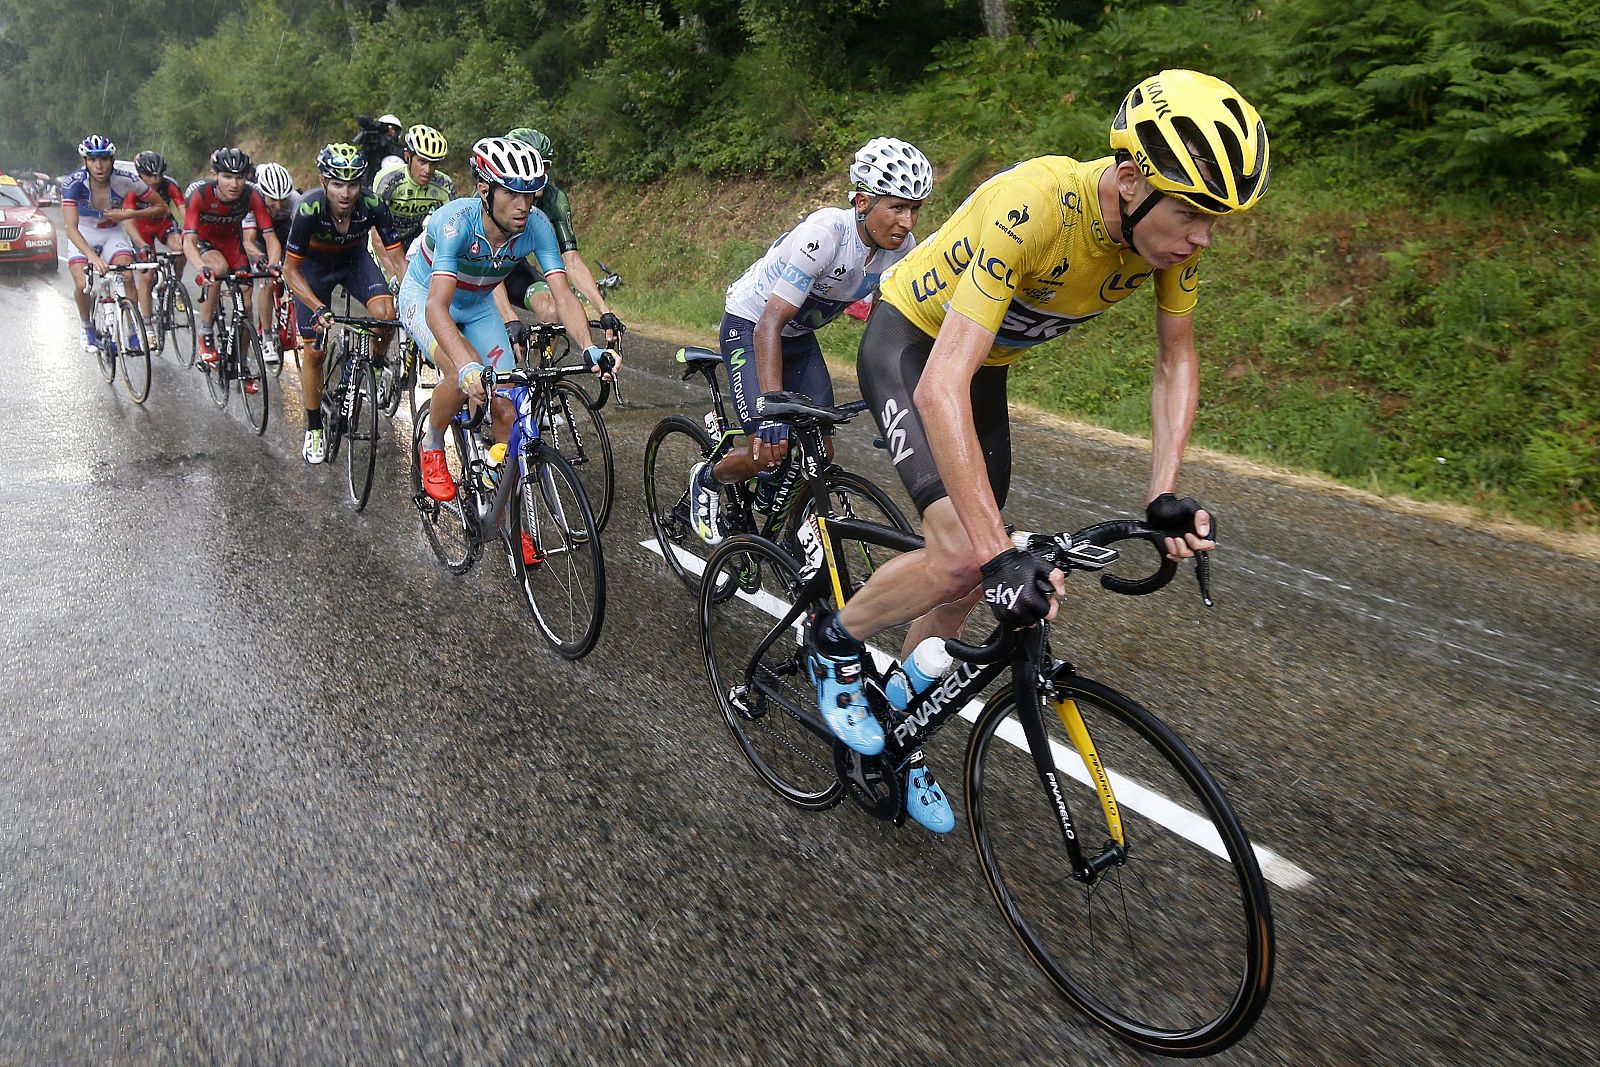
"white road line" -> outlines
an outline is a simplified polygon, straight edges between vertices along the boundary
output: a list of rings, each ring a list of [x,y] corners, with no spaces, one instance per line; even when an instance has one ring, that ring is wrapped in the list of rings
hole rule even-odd
[[[1139,813],[1216,856],[1226,859],[1226,853],[1219,835],[1208,820],[1115,770],[1107,768],[1120,806]],[[1314,880],[1310,872],[1265,846],[1253,845],[1263,876],[1275,885],[1285,889],[1302,889]],[[1051,741],[1059,764],[1072,777],[1088,788],[1093,788],[1087,772],[1075,755],[1057,742]],[[741,592],[739,596],[774,617],[781,618],[788,606],[772,595],[758,590],[754,595]],[[995,734],[1025,752],[1026,746],[1020,723],[1008,719]],[[697,574],[703,573],[704,561],[688,553],[680,553],[677,558],[690,570]],[[959,712],[964,719],[975,721],[982,707],[972,700]],[[886,667],[895,660],[884,650],[870,648],[879,667]],[[655,539],[640,542],[641,547],[659,556],[664,556],[663,547]]]

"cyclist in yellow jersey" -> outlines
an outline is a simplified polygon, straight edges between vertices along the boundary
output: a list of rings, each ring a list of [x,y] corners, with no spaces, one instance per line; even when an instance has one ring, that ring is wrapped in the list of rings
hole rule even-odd
[[[1010,437],[1006,398],[1006,368],[1030,348],[1064,333],[1144,288],[1154,289],[1159,350],[1152,390],[1152,468],[1145,498],[1150,523],[1170,532],[1165,550],[1175,560],[1212,548],[1210,515],[1193,499],[1175,497],[1176,481],[1198,398],[1198,369],[1191,315],[1196,305],[1199,261],[1220,216],[1250,209],[1265,191],[1271,170],[1266,130],[1255,110],[1226,82],[1194,71],[1167,70],[1142,81],[1128,94],[1111,125],[1114,156],[1088,162],[1048,156],[1016,165],[981,184],[941,228],[886,274],[858,356],[858,377],[899,474],[923,518],[927,548],[892,559],[836,614],[821,615],[812,623],[810,665],[823,716],[840,740],[865,755],[882,752],[885,734],[862,694],[859,663],[864,641],[888,627],[913,621],[905,650],[929,636],[955,636],[980,595],[1008,629],[1054,617],[1064,577],[1012,545],[1001,515],[1010,481]],[[927,776],[907,804],[948,808],[941,791]]]

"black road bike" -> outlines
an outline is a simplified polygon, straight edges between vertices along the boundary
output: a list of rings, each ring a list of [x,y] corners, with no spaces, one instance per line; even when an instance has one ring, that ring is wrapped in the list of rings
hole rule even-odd
[[[335,461],[342,447],[346,450],[349,494],[357,512],[362,511],[368,502],[374,476],[376,456],[380,442],[380,404],[378,380],[384,366],[376,360],[373,347],[374,331],[398,329],[398,321],[335,314],[332,321],[342,327],[335,342],[328,347],[321,402],[328,463]]]
[[[1146,1051],[1173,1056],[1204,1056],[1226,1049],[1247,1033],[1266,1004],[1274,970],[1274,934],[1269,900],[1256,855],[1222,788],[1181,739],[1149,710],[1107,685],[1083,677],[1053,649],[1049,625],[993,634],[983,647],[948,642],[957,667],[895,714],[882,695],[888,657],[863,659],[864,689],[888,736],[883,754],[865,758],[835,740],[820,716],[807,661],[807,618],[843,602],[855,587],[848,567],[854,543],[912,552],[923,543],[902,530],[833,513],[819,455],[822,430],[848,417],[845,411],[798,403],[767,406],[764,415],[791,422],[813,511],[800,555],[767,538],[743,533],[728,540],[710,557],[699,600],[699,635],[708,679],[732,737],[764,783],[791,804],[812,812],[830,808],[847,795],[877,819],[904,822],[906,763],[955,715],[975,718],[964,761],[965,812],[978,863],[1004,920],[1057,991],[1118,1037]],[[1072,534],[1016,536],[1016,543],[1065,571],[1103,571],[1120,558],[1116,543],[1132,539],[1156,544],[1160,565],[1149,575],[1103,572],[1102,586],[1130,596],[1150,593],[1170,582],[1178,566],[1159,554],[1163,534],[1135,520],[1099,523]],[[1207,563],[1198,566],[1202,594],[1209,601]],[[981,692],[1010,676],[979,708]]]
[[[541,437],[567,459],[585,488],[595,515],[597,528],[603,532],[611,515],[615,490],[614,464],[611,440],[602,412],[609,398],[621,403],[620,384],[614,380],[597,395],[591,395],[581,376],[561,377],[538,398]],[[534,323],[525,325],[526,341],[518,347],[518,366],[524,369],[571,369],[572,344],[560,324]],[[620,353],[621,337],[612,347]],[[591,327],[598,328],[599,322],[590,322]]]
[[[675,356],[684,366],[683,381],[701,373],[709,387],[713,405],[702,423],[678,414],[663,419],[653,430],[644,449],[644,485],[647,509],[658,547],[671,570],[691,592],[697,592],[711,548],[695,530],[689,476],[697,463],[715,464],[744,440],[744,430],[730,421],[716,371],[723,363],[718,353],[699,347],[684,347]],[[802,473],[791,457],[764,487],[758,480],[723,485],[720,514],[729,534],[755,533],[796,553],[798,533],[813,510],[812,495],[802,491]],[[821,469],[833,513],[866,517],[910,534],[911,526],[898,506],[873,481],[829,463]],[[868,576],[884,554],[868,544],[851,546]],[[843,422],[866,409],[864,400],[838,407]]]
[[[276,277],[273,271],[239,270],[219,277],[212,283],[222,286],[221,307],[217,316],[220,327],[215,338],[218,359],[214,365],[200,360],[198,365],[206,376],[208,388],[217,407],[224,410],[229,402],[232,383],[237,383],[248,421],[257,435],[264,433],[268,420],[268,375],[265,366],[258,332],[250,308],[248,297],[253,281]]]

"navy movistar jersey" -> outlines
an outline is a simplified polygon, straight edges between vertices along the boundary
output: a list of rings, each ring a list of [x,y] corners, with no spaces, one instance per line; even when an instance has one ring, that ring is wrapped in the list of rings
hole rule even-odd
[[[496,248],[483,233],[483,201],[475,196],[456,199],[433,213],[425,226],[420,247],[410,260],[406,281],[425,289],[433,276],[443,275],[455,278],[456,292],[452,302],[452,313],[466,313],[491,297],[491,293],[524,256],[534,256],[545,275],[565,271],[554,229],[547,218],[537,209],[529,212],[523,231]]]
[[[342,231],[335,225],[324,189],[319,189],[306,195],[295,212],[286,244],[287,254],[299,258],[311,257],[322,260],[340,260],[366,247],[368,233],[376,229],[380,242],[387,248],[399,247],[400,242],[395,221],[387,206],[373,193],[363,193],[352,208],[347,227]]]

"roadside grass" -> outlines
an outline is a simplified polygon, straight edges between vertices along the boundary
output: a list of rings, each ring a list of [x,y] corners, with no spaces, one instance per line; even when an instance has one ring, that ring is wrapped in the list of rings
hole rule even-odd
[[[1278,173],[1262,209],[1218,227],[1216,246],[1204,259],[1196,330],[1202,363],[1201,401],[1192,440],[1213,449],[1325,476],[1368,491],[1457,504],[1558,529],[1600,529],[1600,221],[1551,201],[1523,202],[1433,192],[1415,177],[1327,160]],[[802,214],[844,194],[794,183],[710,181],[679,176],[641,190],[587,186],[574,190],[585,254],[620,270],[627,283],[615,300],[625,317],[700,331],[713,346],[725,287]],[[1046,410],[1126,433],[1146,435],[1155,334],[1148,298],[1136,295],[1128,303],[1030,354],[1013,370],[1013,393]],[[962,161],[970,175],[960,190],[944,186],[917,228],[929,235],[971,186],[994,169]],[[820,334],[827,355],[852,363],[861,326],[844,318]]]

